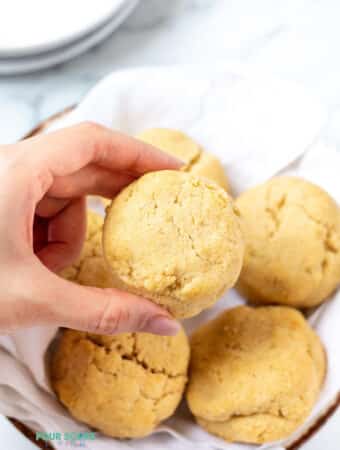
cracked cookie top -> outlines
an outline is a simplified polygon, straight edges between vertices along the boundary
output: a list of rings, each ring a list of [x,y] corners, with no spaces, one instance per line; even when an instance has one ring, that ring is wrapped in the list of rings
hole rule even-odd
[[[52,355],[51,366],[51,384],[60,400],[69,410],[75,418],[112,437],[125,438],[133,438],[146,436],[155,428],[158,423],[172,415],[181,400],[187,378],[187,371],[189,359],[189,346],[187,338],[183,330],[171,338],[143,333],[126,333],[114,336],[102,336],[67,329],[62,335]]]
[[[196,175],[203,176],[216,183],[229,192],[229,183],[221,162],[214,156],[206,151],[187,135],[180,131],[163,128],[154,128],[146,130],[138,135],[137,138],[158,148],[165,152],[170,154],[182,160],[185,164],[182,170]]]
[[[325,355],[319,339],[300,312],[291,308],[278,306],[253,308],[242,306],[224,312],[216,318],[195,331],[191,339],[191,350],[190,379],[187,391],[188,404],[198,423],[210,432],[230,441],[254,443],[262,443],[283,438],[289,435],[306,419],[317,399],[325,375],[326,367]]]
[[[190,317],[213,304],[223,293],[235,283],[240,271],[243,257],[243,242],[237,213],[232,200],[225,191],[215,184],[203,178],[179,171],[160,171],[147,174],[128,186],[116,197],[107,211],[103,234],[104,253],[118,286],[133,293],[141,295],[153,300],[167,309],[177,318]]]
[[[98,335],[66,329],[62,334],[52,355],[50,370],[52,387],[61,401],[75,418],[113,437],[126,438],[141,437],[150,433],[158,423],[172,415],[181,399],[187,379],[187,371],[189,359],[189,346],[187,338],[183,330],[175,337],[165,337],[142,333],[126,333],[114,336]],[[87,232],[81,255],[73,265],[63,271],[61,275],[71,281],[86,285],[105,288],[114,287],[112,275],[105,262],[102,250],[102,239],[103,217],[89,210],[87,216]]]
[[[299,307],[311,307],[319,304],[335,290],[340,281],[340,216],[339,207],[329,195],[319,187],[303,179],[285,176],[275,178],[244,193],[237,199],[236,204],[240,213],[245,242],[245,250],[244,263],[238,283],[238,287],[242,294],[254,303],[283,304]]]

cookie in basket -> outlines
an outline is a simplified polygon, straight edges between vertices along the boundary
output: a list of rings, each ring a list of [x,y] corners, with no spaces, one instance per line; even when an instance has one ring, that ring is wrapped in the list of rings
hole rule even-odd
[[[183,170],[198,176],[203,176],[216,183],[227,191],[230,189],[228,180],[222,165],[218,158],[204,150],[203,148],[183,132],[171,129],[161,128],[153,128],[140,133],[137,138],[152,145],[157,148],[178,158],[185,163]]]
[[[52,386],[60,400],[75,418],[102,432],[107,435],[118,438],[132,438],[143,437],[151,433],[158,424],[173,414],[181,399],[187,380],[187,371],[189,360],[189,345],[185,333],[181,330],[176,336],[166,337],[143,333],[126,333],[113,336],[96,335],[67,329],[60,339],[52,356],[50,369]]]
[[[75,418],[108,435],[119,438],[130,438],[146,436],[163,420],[172,415],[180,401],[186,384],[189,359],[189,342],[183,330],[173,337],[158,336],[145,333],[125,333],[114,336],[103,336],[71,330],[63,332],[52,355],[50,369],[52,386],[58,397]],[[78,261],[71,267],[60,274],[70,280],[85,285],[106,288],[114,287],[114,282],[102,254],[102,234],[103,218],[97,214],[89,211],[88,218],[87,234],[82,253]]]
[[[103,288],[114,287],[114,281],[109,267],[107,266],[103,257],[102,242],[103,217],[96,213],[88,209],[87,214],[87,227],[85,239],[81,254],[77,261],[71,266],[63,270],[60,274],[63,277],[71,281],[75,281],[80,284],[99,287]]]
[[[104,225],[103,238],[104,254],[108,264],[111,268],[118,287],[129,292],[149,298],[167,309],[174,317],[181,318],[190,317],[213,305],[222,294],[236,282],[241,268],[243,256],[243,241],[236,209],[230,196],[220,187],[204,178],[180,171],[165,171],[146,174],[125,188],[113,201],[107,212]]]
[[[300,178],[284,176],[275,178],[245,192],[237,199],[236,204],[240,212],[245,242],[245,254],[243,267],[237,286],[241,293],[252,302],[266,304],[283,304],[304,308],[320,304],[336,289],[340,281],[340,210],[335,201],[321,188]]]
[[[218,158],[206,151],[197,143],[184,133],[176,130],[164,128],[153,128],[144,131],[135,137],[165,152],[182,160],[185,164],[182,170],[189,172],[195,175],[202,176],[216,183],[230,193],[229,182],[223,167]],[[111,201],[103,198],[103,203],[108,206]]]
[[[199,424],[209,432],[229,441],[259,444],[284,438],[290,435],[309,415],[318,397],[325,376],[326,366],[325,354],[321,342],[301,313],[292,308],[278,306],[253,308],[242,306],[224,312],[217,317],[194,332],[191,341],[192,352],[187,399],[189,407]]]

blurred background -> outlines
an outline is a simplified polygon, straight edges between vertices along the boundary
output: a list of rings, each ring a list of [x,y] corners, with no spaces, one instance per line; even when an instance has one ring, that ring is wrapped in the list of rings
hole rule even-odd
[[[223,60],[249,64],[250,68],[302,83],[328,107],[329,119],[324,134],[326,141],[340,148],[340,59],[339,54],[340,32],[340,2],[335,0],[101,0],[96,2],[79,0],[51,2],[39,0],[1,0],[0,13],[0,144],[14,142],[47,117],[79,101],[99,79],[114,70],[128,67],[195,63],[208,66]],[[338,411],[313,443],[305,446],[305,450],[332,449],[340,448],[340,414]]]
[[[238,61],[277,75],[303,83],[328,106],[331,114],[326,134],[332,142],[340,144],[340,70],[339,53],[340,31],[339,23],[340,3],[336,0],[170,0],[101,0],[97,2],[67,1],[49,2],[38,0],[27,2],[20,0],[2,0],[0,18],[0,143],[15,141],[41,120],[71,104],[78,102],[96,81],[114,69],[143,65],[162,65],[184,63],[198,63],[208,65],[216,61],[226,60]],[[27,74],[19,73],[33,68],[38,71]],[[75,55],[90,46],[88,50],[80,56]],[[39,66],[52,65],[47,69],[39,70]],[[64,58],[72,60],[61,63]],[[121,25],[113,32],[121,20]]]

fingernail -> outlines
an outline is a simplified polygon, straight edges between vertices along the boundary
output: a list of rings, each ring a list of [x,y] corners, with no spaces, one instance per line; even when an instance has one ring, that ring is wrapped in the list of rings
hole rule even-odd
[[[178,169],[179,169],[185,166],[187,163],[180,159],[176,157],[172,156],[171,155],[170,160],[175,163]]]
[[[160,335],[169,336],[175,336],[179,332],[180,328],[179,323],[175,320],[165,316],[156,316],[151,318],[147,326],[145,331],[148,332]]]
[[[187,164],[186,162],[178,158],[174,158],[177,164],[181,166],[183,166]]]

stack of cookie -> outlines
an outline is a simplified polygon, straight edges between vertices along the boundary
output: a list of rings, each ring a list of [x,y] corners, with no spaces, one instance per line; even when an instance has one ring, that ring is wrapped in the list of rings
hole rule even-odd
[[[322,189],[304,180],[291,177],[279,177],[246,192],[234,201],[227,192],[229,184],[219,161],[182,133],[173,130],[153,129],[141,134],[140,138],[182,159],[186,164],[182,171],[164,171],[147,174],[125,188],[107,208],[105,220],[89,211],[87,238],[79,260],[61,274],[72,281],[89,286],[116,287],[141,295],[163,306],[177,319],[192,317],[211,306],[234,285],[252,306],[243,306],[226,311],[194,332],[190,345],[184,331],[173,337],[163,337],[139,333],[125,333],[118,336],[102,336],[68,330],[60,338],[51,361],[51,380],[56,394],[75,418],[113,437],[130,438],[146,436],[161,422],[173,414],[187,386],[187,402],[198,424],[210,432],[228,441],[263,443],[286,437],[305,421],[317,399],[326,373],[326,357],[321,342],[298,309],[318,306],[336,289],[340,281],[340,213],[337,205]]]

